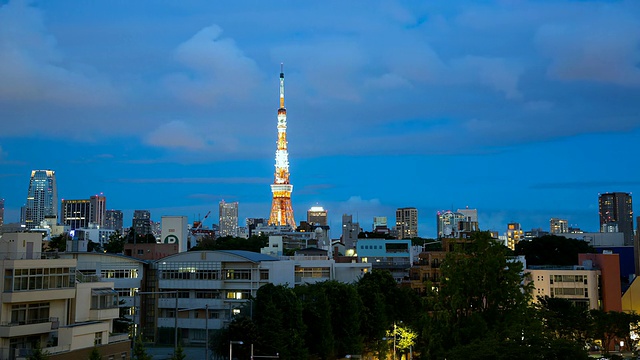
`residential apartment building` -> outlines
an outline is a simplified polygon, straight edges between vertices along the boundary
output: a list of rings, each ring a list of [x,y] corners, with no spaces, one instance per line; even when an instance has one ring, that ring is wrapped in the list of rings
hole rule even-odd
[[[568,220],[564,219],[556,218],[551,218],[550,221],[550,234],[564,234],[569,232],[568,224]]]
[[[410,239],[418,236],[418,212],[416,208],[410,207],[405,208],[398,208],[396,211],[396,223],[397,239]]]
[[[358,262],[367,263],[371,264],[373,269],[382,269],[390,271],[394,278],[399,282],[406,276],[408,276],[409,270],[413,263],[414,256],[411,246],[411,240],[407,239],[403,240],[371,238],[359,240],[357,246],[357,256]]]
[[[228,203],[223,200],[219,203],[219,237],[232,236],[237,236],[238,228],[238,202],[234,202]]]
[[[371,269],[371,264],[338,264],[326,257],[306,257],[300,256],[279,258],[253,252],[235,251],[193,251],[181,253],[167,257],[153,263],[147,279],[156,279],[155,290],[140,294],[139,301],[142,318],[137,319],[144,338],[157,339],[176,327],[180,329],[179,340],[184,344],[193,345],[205,343],[207,329],[213,330],[224,328],[240,311],[250,311],[250,300],[257,295],[257,290],[262,286],[269,283],[292,286],[313,282],[332,280],[347,282],[354,282]]]
[[[77,272],[77,259],[46,258],[47,253],[41,253],[42,239],[40,233],[4,233],[0,245],[0,252],[3,256],[0,263],[5,279],[0,285],[2,300],[0,307],[0,359],[4,360],[26,358],[37,344],[50,354],[50,360],[86,358],[95,345],[105,358],[129,359],[131,343],[127,334],[114,334],[113,329],[113,320],[119,317],[118,296],[111,282],[98,282],[95,277],[85,277]]]

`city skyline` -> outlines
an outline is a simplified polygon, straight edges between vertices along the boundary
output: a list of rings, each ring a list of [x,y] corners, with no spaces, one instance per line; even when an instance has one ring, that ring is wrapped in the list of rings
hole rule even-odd
[[[549,227],[550,218],[560,218],[587,231],[599,231],[598,195],[607,192],[634,193],[640,185],[640,170],[632,166],[640,137],[637,99],[640,95],[640,4],[632,1],[456,2],[414,4],[410,2],[328,2],[312,6],[298,2],[266,3],[161,4],[154,2],[31,3],[24,1],[4,1],[0,7],[0,198],[5,200],[4,223],[18,222],[21,207],[26,203],[29,174],[33,169],[55,170],[59,198],[82,199],[101,193],[108,198],[107,208],[123,210],[125,226],[129,226],[135,209],[148,209],[154,222],[164,215],[186,215],[191,223],[215,208],[222,199],[239,203],[239,218],[268,218],[272,199],[273,159],[278,89],[277,74],[282,61],[287,71],[287,136],[295,219],[298,224],[311,206],[326,208],[333,238],[339,237],[342,214],[349,214],[368,231],[375,216],[385,216],[393,224],[396,208],[417,207],[420,236],[435,237],[437,211],[477,208],[479,229],[505,232],[508,223],[519,222],[523,230]]]

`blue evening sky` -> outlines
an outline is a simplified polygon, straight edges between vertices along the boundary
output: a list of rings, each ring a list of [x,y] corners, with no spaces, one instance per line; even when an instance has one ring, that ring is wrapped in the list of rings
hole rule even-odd
[[[273,176],[280,62],[285,64],[292,199],[296,221],[305,220],[307,208],[319,204],[329,211],[333,237],[338,238],[342,213],[352,214],[369,231],[374,216],[386,216],[392,224],[397,207],[416,207],[419,212],[419,236],[435,237],[436,211],[468,207],[478,209],[481,228],[505,232],[507,222],[520,222],[525,229],[549,227],[549,217],[560,217],[585,230],[598,231],[597,193],[612,191],[635,192],[640,185],[638,141],[640,134],[640,1],[634,1],[224,1],[4,1],[0,0],[0,197],[5,199],[5,222],[16,222],[26,198],[31,169],[55,169],[60,198],[79,199],[103,192],[109,209],[123,209],[128,227],[134,209],[149,209],[156,222],[163,215],[187,215],[190,222],[213,211],[205,226],[217,221],[219,200],[239,201],[240,217],[269,217]]]

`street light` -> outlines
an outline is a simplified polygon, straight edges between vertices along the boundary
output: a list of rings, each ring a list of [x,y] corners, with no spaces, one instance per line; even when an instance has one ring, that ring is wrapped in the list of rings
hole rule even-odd
[[[229,360],[233,360],[232,355],[233,344],[243,345],[243,341],[230,341],[229,350]]]

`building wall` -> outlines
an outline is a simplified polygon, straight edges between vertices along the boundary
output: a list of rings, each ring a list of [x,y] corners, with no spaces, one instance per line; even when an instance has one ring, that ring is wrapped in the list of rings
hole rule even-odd
[[[418,236],[418,212],[416,208],[398,208],[396,211],[396,219],[397,239],[410,239]]]
[[[551,297],[562,298],[587,305],[589,309],[600,309],[600,300],[598,296],[598,280],[600,275],[600,271],[595,269],[589,270],[582,270],[577,268],[575,269],[562,268],[540,269],[526,269],[525,272],[529,274],[529,281],[533,282],[534,286],[533,293],[533,302],[539,302],[538,297],[543,297],[547,296]]]
[[[621,296],[622,296],[620,276],[620,262],[618,254],[579,254],[578,257],[581,264],[588,260],[592,261],[593,265],[601,271],[601,289],[603,305],[602,307],[604,311],[622,311]]]
[[[186,216],[162,216],[161,221],[161,242],[164,244],[177,244],[179,252],[183,252],[188,250],[188,221]]]

